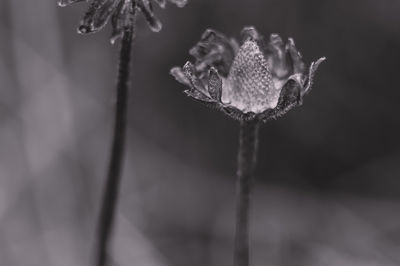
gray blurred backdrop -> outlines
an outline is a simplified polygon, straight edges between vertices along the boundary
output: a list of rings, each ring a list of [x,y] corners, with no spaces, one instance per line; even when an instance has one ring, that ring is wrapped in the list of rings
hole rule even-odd
[[[400,0],[244,0],[191,0],[183,10],[171,5],[165,10],[155,10],[165,26],[159,34],[151,33],[141,18],[138,22],[137,36],[134,46],[127,152],[113,245],[113,259],[117,265],[158,266],[227,266],[232,264],[231,257],[234,222],[235,172],[238,130],[238,123],[187,98],[182,92],[184,88],[169,75],[169,69],[190,59],[187,51],[198,41],[205,28],[213,28],[237,38],[243,26],[254,25],[263,34],[280,33],[283,38],[293,37],[307,64],[323,55],[328,58],[317,74],[313,91],[306,97],[303,106],[295,109],[279,120],[269,122],[262,127],[252,212],[252,265],[307,266],[375,266],[400,265],[400,122],[399,116],[400,22]],[[57,7],[56,0],[0,0],[0,266],[87,266],[93,254],[92,249],[101,189],[105,176],[111,138],[118,45],[109,44],[110,27],[93,36],[76,35],[76,28],[87,4],[83,3],[64,8]]]

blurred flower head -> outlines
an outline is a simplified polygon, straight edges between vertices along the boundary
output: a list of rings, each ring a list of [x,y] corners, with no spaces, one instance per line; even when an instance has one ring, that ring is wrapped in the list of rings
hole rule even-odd
[[[278,34],[271,34],[268,41],[252,27],[246,27],[242,32],[243,40],[241,46],[235,39],[229,39],[222,34],[212,30],[207,30],[203,35],[199,43],[190,50],[190,54],[196,58],[195,63],[188,62],[182,67],[174,67],[170,73],[181,83],[187,86],[186,94],[195,99],[210,106],[221,110],[235,119],[244,120],[259,119],[265,121],[283,115],[292,108],[301,104],[304,95],[311,89],[313,77],[319,65],[326,58],[321,58],[315,62],[311,62],[308,72],[300,54],[296,48],[293,39],[289,38],[286,45]]]
[[[89,4],[89,7],[83,18],[77,32],[82,34],[93,33],[99,31],[106,25],[109,20],[111,20],[113,31],[111,41],[113,42],[118,38],[122,37],[124,30],[131,28],[134,26],[137,11],[141,11],[151,29],[156,32],[161,31],[162,25],[158,18],[154,15],[153,8],[153,1],[162,8],[165,8],[167,0],[90,0],[86,0]],[[63,7],[74,3],[81,2],[85,0],[59,0],[58,4]],[[185,6],[188,0],[168,0],[170,2],[179,7]]]

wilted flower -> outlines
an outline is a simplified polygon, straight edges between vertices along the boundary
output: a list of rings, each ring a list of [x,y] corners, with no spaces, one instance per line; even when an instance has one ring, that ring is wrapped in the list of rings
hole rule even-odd
[[[311,89],[314,74],[320,63],[326,59],[322,58],[310,64],[308,72],[299,52],[296,48],[293,39],[289,38],[286,45],[278,34],[271,34],[268,42],[252,27],[247,27],[242,31],[243,41],[241,46],[233,39],[229,39],[222,34],[212,30],[207,30],[203,35],[199,43],[189,53],[196,58],[195,63],[187,62],[183,68],[177,66],[171,70],[171,74],[181,83],[189,87],[186,94],[197,100],[210,106],[221,110],[235,119],[244,120],[258,119],[265,121],[283,115],[292,108],[302,103],[303,96]]]
[[[134,26],[137,11],[141,11],[143,14],[149,26],[153,31],[157,32],[161,30],[162,25],[161,23],[154,14],[153,9],[153,2],[157,3],[161,8],[165,8],[167,0],[64,0],[59,0],[58,4],[63,7],[75,3],[85,1],[89,3],[89,8],[84,16],[78,29],[79,33],[84,34],[96,32],[103,28],[109,20],[111,20],[113,29],[112,38],[112,42],[123,35],[124,30]],[[170,2],[180,7],[185,6],[188,0],[168,0]]]

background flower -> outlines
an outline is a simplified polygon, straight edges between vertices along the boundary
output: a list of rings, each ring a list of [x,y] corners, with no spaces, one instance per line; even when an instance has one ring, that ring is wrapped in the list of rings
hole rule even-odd
[[[112,42],[121,37],[125,28],[130,28],[135,22],[135,18],[137,11],[141,11],[143,14],[151,30],[157,32],[161,30],[162,25],[158,18],[154,15],[153,8],[153,1],[162,8],[165,8],[167,0],[90,0],[89,3],[89,7],[82,20],[81,24],[78,29],[79,33],[84,34],[96,32],[102,29],[111,19],[113,31],[111,40]],[[59,6],[65,6],[82,1],[84,0],[59,0]],[[168,0],[179,7],[185,6],[188,0]]]

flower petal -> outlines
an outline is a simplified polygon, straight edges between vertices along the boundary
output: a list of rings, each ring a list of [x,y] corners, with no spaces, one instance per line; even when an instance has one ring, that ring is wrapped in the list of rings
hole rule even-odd
[[[90,4],[89,8],[84,17],[79,28],[78,29],[78,33],[83,34],[92,33],[98,31],[105,26],[113,13],[117,8],[121,0],[95,0]]]
[[[208,28],[203,34],[200,40],[197,45],[192,48],[189,53],[196,58],[195,67],[196,65],[196,71],[200,72],[205,71],[211,66],[213,66],[217,69],[220,74],[226,77],[228,74],[233,61],[235,56],[235,41],[229,39],[224,35]]]
[[[314,62],[311,63],[309,71],[307,81],[306,79],[304,87],[302,91],[302,96],[310,91],[313,84],[313,79],[316,72],[319,66],[322,62],[326,60],[326,59],[327,58],[323,57]]]
[[[271,119],[274,119],[283,115],[289,111],[289,110],[298,105],[301,104],[301,85],[293,79],[290,79],[283,87],[276,107],[272,109],[267,110],[260,115],[260,120],[261,119],[265,122]]]
[[[256,29],[256,28],[252,26],[247,26],[249,27],[244,27],[244,28],[241,33],[243,41],[248,41],[246,40],[250,39],[254,41],[262,40],[263,38]]]
[[[291,63],[293,72],[295,74],[299,73],[300,74],[304,74],[306,68],[304,62],[302,61],[302,57],[300,53],[296,48],[294,40],[291,38],[289,38],[286,47],[287,55]]]
[[[272,74],[275,79],[280,80],[285,79],[292,74],[292,70],[287,55],[284,42],[281,37],[277,34],[271,34],[270,39],[266,47],[265,54],[266,58],[271,69]]]
[[[264,36],[263,36],[257,31],[255,27],[251,26],[248,26],[243,29],[241,33],[243,43],[248,40],[251,40],[256,42],[262,51],[265,51],[266,49],[266,44]]]
[[[143,13],[150,28],[153,32],[158,32],[162,29],[162,25],[160,21],[154,14],[152,5],[150,1],[151,0],[139,0],[137,4],[138,4],[138,7],[142,12]]]
[[[191,81],[187,78],[185,73],[184,72],[181,67],[175,67],[170,70],[170,74],[179,82],[184,85],[190,87],[192,86]]]
[[[299,83],[294,80],[289,80],[285,85],[282,90],[281,93],[276,109],[280,112],[287,112],[284,110],[288,110],[292,107],[300,103],[301,102],[300,93],[301,87]]]
[[[211,97],[217,101],[221,101],[222,89],[222,80],[218,73],[216,69],[212,67],[209,72],[208,81],[208,91]]]
[[[213,108],[218,106],[218,103],[214,99],[210,97],[209,93],[205,90],[201,83],[195,75],[194,73],[194,69],[193,65],[188,61],[183,68],[175,67],[171,69],[170,74],[174,76],[177,81],[191,88],[184,91],[187,95],[204,104],[204,103]]]
[[[208,92],[202,83],[199,79],[195,74],[195,70],[193,65],[191,62],[187,62],[184,66],[183,68],[184,74],[185,72],[186,77],[190,82],[191,87],[193,90],[197,90],[208,97],[209,97],[209,93]]]
[[[201,92],[197,90],[185,90],[184,92],[189,96],[201,102],[208,103],[212,103],[216,101],[212,101],[214,100],[205,95]]]

